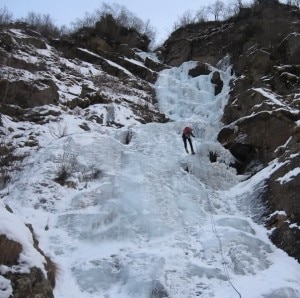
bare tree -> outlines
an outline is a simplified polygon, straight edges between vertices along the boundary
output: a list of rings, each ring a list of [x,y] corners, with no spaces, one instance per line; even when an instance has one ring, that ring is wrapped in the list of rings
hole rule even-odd
[[[195,17],[195,21],[198,22],[204,22],[208,20],[208,16],[207,13],[208,15],[207,7],[201,7],[196,13]]]
[[[231,2],[226,6],[225,6],[223,14],[224,18],[225,19],[226,19],[233,16],[238,15],[238,14],[243,6],[242,1],[240,0],[235,0]]]
[[[300,0],[287,0],[287,5],[296,6],[296,7],[300,8]]]
[[[84,27],[91,27],[95,26],[95,25],[97,21],[96,15],[88,13],[89,12],[85,12],[84,19],[83,18],[83,23]]]
[[[265,0],[255,0],[253,1],[251,6],[259,6],[263,5],[267,2],[272,3],[270,2],[276,3],[280,3],[280,1],[278,0],[267,0],[269,1]]]
[[[229,4],[228,7],[228,11],[231,11],[232,16],[233,15],[237,15],[243,7],[243,5],[242,0],[235,0]]]
[[[55,26],[53,21],[50,15],[46,14],[42,15],[43,14],[33,12],[29,12],[26,17],[22,20],[26,22],[33,27],[42,34],[46,36],[59,36],[59,30],[57,26]]]
[[[112,15],[117,22],[119,24],[125,27],[134,29],[138,31],[139,33],[144,34],[151,40],[155,40],[156,33],[155,29],[150,25],[150,21],[149,19],[145,22],[141,19],[128,10],[126,7],[116,4],[115,3],[112,7],[107,4],[105,6]]]
[[[86,27],[90,28],[94,27],[96,23],[100,17],[96,17],[98,16],[96,14],[92,14],[85,12],[85,14],[83,18],[82,19],[78,18],[75,21],[71,22],[71,27],[72,27],[71,31],[77,31],[82,28]]]
[[[150,23],[150,20],[147,20],[144,25],[144,30],[143,34],[144,34],[149,37],[149,39],[154,41],[154,40],[156,36],[156,32],[155,28],[152,27]]]
[[[72,29],[71,31],[70,27],[68,27],[65,25],[64,25],[60,27],[59,30],[59,34],[60,36],[67,35],[71,34],[72,33]]]
[[[234,2],[239,9],[241,9],[243,7],[242,0],[235,0],[235,2]]]
[[[6,7],[2,7],[4,8],[0,8],[0,25],[3,25],[8,23],[12,21],[12,14],[8,11]]]
[[[102,8],[100,13],[100,17],[104,16],[109,14],[113,16],[113,17],[119,25],[121,25],[125,27],[132,28],[139,29],[143,26],[141,26],[142,20],[137,17],[132,13],[124,6],[116,3],[114,3],[111,5],[107,3],[102,3]]]
[[[223,1],[219,0],[216,0],[212,5],[208,6],[208,12],[212,14],[213,15],[215,20],[218,21],[220,17],[220,16],[224,11],[225,6]]]
[[[77,19],[72,25],[74,31],[79,29],[83,27],[94,27],[95,23],[103,17],[108,16],[106,15],[111,15],[118,25],[128,28],[134,29],[141,34],[146,34],[151,41],[155,39],[156,32],[150,24],[150,21],[148,20],[145,22],[139,18],[131,12],[124,6],[116,3],[110,4],[104,2],[100,8],[96,10],[94,14],[85,14],[85,18],[83,20]]]
[[[179,28],[184,27],[195,22],[195,18],[192,13],[191,10],[188,10],[184,12],[179,19],[179,21],[177,22],[175,22],[174,26],[173,26],[175,30]]]

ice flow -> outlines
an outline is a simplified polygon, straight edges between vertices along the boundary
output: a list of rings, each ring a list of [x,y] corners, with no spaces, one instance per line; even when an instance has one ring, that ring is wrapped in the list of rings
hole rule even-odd
[[[40,163],[50,166],[44,169],[45,178],[51,170],[51,158],[65,141],[76,152],[81,163],[98,167],[103,171],[102,177],[87,184],[86,188],[69,190],[59,190],[51,206],[42,213],[32,211],[32,218],[38,222],[42,216],[49,219],[49,233],[40,235],[40,243],[61,268],[55,292],[56,298],[105,298],[161,298],[165,297],[174,298],[206,297],[225,298],[241,297],[246,298],[293,298],[300,297],[300,266],[296,261],[272,245],[264,228],[253,221],[253,218],[259,218],[263,210],[256,201],[257,185],[237,176],[234,169],[229,166],[234,158],[215,139],[221,126],[220,119],[228,97],[231,69],[227,66],[218,70],[224,83],[223,91],[215,97],[210,75],[188,76],[189,69],[195,67],[196,62],[187,62],[181,66],[162,71],[156,83],[156,89],[159,108],[172,120],[165,124],[154,123],[130,126],[132,138],[127,145],[120,142],[120,130],[105,128],[82,134],[75,134],[54,142],[38,154],[36,166],[32,166],[32,177],[37,171]],[[193,139],[196,155],[192,156],[185,153],[181,136],[182,129],[187,125],[192,126],[197,138]],[[216,152],[218,159],[212,164],[209,159],[209,152]],[[29,185],[23,185],[22,194],[28,192]]]

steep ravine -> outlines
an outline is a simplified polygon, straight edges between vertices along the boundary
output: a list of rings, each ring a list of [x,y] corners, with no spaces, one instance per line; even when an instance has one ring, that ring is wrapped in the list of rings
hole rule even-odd
[[[226,263],[234,280],[245,297],[298,297],[300,291],[297,284],[299,270],[293,259],[300,260],[300,169],[300,116],[299,112],[300,76],[300,44],[299,9],[272,1],[259,1],[257,6],[242,9],[238,15],[225,22],[213,22],[190,25],[174,32],[156,54],[146,52],[149,40],[124,27],[120,36],[118,25],[111,19],[97,23],[97,27],[60,39],[50,40],[23,23],[14,23],[0,29],[0,160],[1,164],[0,181],[0,248],[12,254],[0,254],[0,296],[26,298],[33,294],[45,298],[52,297],[56,279],[55,295],[67,297],[69,288],[74,298],[93,297],[105,292],[115,298],[125,293],[130,297],[186,297],[204,295],[224,298],[224,290],[230,297],[232,289],[223,271],[218,238],[208,229],[216,225],[226,253]],[[194,161],[182,151],[181,128],[186,124],[195,125],[197,152]],[[248,285],[256,282],[258,277],[262,288],[254,295]],[[285,273],[278,269],[283,261],[286,267]],[[268,236],[282,251],[278,250],[268,241]],[[102,27],[109,20],[110,27]],[[263,224],[270,229],[266,234]],[[135,229],[128,229],[132,223]],[[124,244],[125,237],[130,244]],[[193,59],[193,67],[188,66]]]
[[[299,169],[300,131],[299,127],[300,115],[299,107],[300,81],[300,12],[298,8],[273,1],[258,1],[256,5],[249,8],[243,8],[238,15],[224,22],[214,22],[188,25],[175,31],[162,47],[159,52],[165,62],[174,65],[180,65],[183,61],[194,60],[199,61],[198,74],[207,72],[203,64],[208,63],[220,67],[220,61],[228,54],[235,77],[231,83],[231,93],[222,118],[224,126],[218,136],[219,142],[235,156],[236,160],[235,166],[241,174],[253,175],[277,160],[282,164],[270,177],[266,177],[263,194],[257,199],[268,208],[265,224],[272,230],[271,237],[275,244],[300,261],[300,205],[299,194],[300,180]]]

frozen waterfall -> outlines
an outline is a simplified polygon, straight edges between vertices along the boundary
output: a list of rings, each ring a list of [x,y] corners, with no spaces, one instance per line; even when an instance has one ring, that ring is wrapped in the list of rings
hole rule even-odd
[[[41,247],[59,264],[60,268],[55,294],[55,298],[161,298],[165,297],[174,298],[214,297],[219,298],[300,298],[300,265],[270,242],[266,229],[254,222],[253,218],[261,215],[262,209],[255,200],[255,193],[258,186],[256,182],[237,175],[229,165],[233,157],[216,141],[223,109],[228,97],[231,72],[230,66],[219,71],[224,83],[223,91],[215,97],[210,74],[192,78],[188,74],[189,69],[195,67],[195,62],[186,62],[182,66],[162,71],[156,84],[159,107],[172,120],[164,124],[153,123],[131,126],[132,139],[127,146],[120,141],[124,131],[106,127],[56,140],[37,153],[27,175],[32,178],[30,184],[26,179],[20,180],[18,188],[11,193],[11,199],[20,201],[21,196],[31,198],[21,202],[37,228]],[[37,184],[37,177],[50,177],[53,173],[53,160],[65,144],[77,154],[80,164],[100,168],[103,174],[100,179],[87,183],[84,187],[77,189],[60,188],[54,185],[43,196],[49,199],[47,208],[38,208],[39,202],[31,191]],[[181,136],[182,129],[187,125],[192,126],[197,137],[193,140],[197,155],[192,156],[185,153]],[[217,162],[211,163],[208,156],[211,151],[217,153]],[[50,227],[48,232],[42,232],[46,224]],[[35,210],[29,208],[29,204],[37,206]]]

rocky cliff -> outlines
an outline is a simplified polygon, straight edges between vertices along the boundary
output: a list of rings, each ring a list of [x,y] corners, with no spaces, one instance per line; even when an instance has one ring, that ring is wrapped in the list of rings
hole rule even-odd
[[[125,124],[132,123],[164,122],[168,121],[164,114],[160,113],[156,106],[154,83],[157,77],[157,72],[167,66],[159,62],[155,55],[146,52],[149,42],[148,38],[131,29],[120,27],[110,15],[100,20],[94,28],[83,28],[74,34],[57,39],[47,38],[25,23],[11,23],[0,28],[0,183],[1,199],[10,193],[4,190],[15,178],[22,165],[22,160],[38,151],[42,146],[44,132],[49,129],[53,138],[63,138],[74,128],[68,121],[68,115],[78,118],[78,128],[83,132],[89,131],[91,126],[99,124],[121,129]],[[22,239],[12,239],[15,233],[13,223],[17,216],[14,216],[14,209],[0,204],[1,220],[5,221],[6,215],[11,224],[11,229],[6,229],[6,234],[0,233],[0,293],[9,297],[53,297],[53,289],[58,268],[40,249],[32,228],[26,227],[26,223],[22,224],[26,233],[30,230],[30,243],[24,243]],[[42,259],[40,266],[36,266],[30,262],[22,260],[23,254],[28,258],[26,249],[30,249]],[[127,132],[120,132],[120,141],[125,144],[130,142],[131,133],[129,127]],[[71,182],[60,176],[56,181],[69,187],[74,187]],[[96,171],[92,175],[99,175]]]
[[[0,29],[0,114],[1,158],[0,185],[2,189],[11,181],[27,155],[32,154],[42,146],[42,131],[47,125],[54,137],[59,138],[67,134],[68,127],[67,116],[71,115],[78,119],[78,125],[82,131],[89,131],[92,125],[98,124],[122,128],[125,117],[133,123],[164,122],[169,121],[156,107],[154,85],[159,71],[170,66],[177,66],[188,60],[198,61],[198,66],[190,72],[191,77],[209,73],[208,63],[221,69],[230,60],[236,78],[231,83],[231,94],[222,119],[224,126],[218,136],[219,142],[232,153],[236,161],[234,165],[240,174],[252,176],[259,171],[272,168],[272,174],[264,180],[258,199],[264,203],[268,211],[264,220],[270,231],[270,236],[275,244],[300,261],[300,177],[299,168],[300,130],[299,93],[300,81],[300,14],[297,8],[280,4],[276,1],[259,1],[252,8],[243,8],[238,15],[226,21],[192,24],[176,30],[157,52],[160,61],[152,54],[146,53],[149,42],[148,38],[139,34],[134,30],[121,27],[109,16],[100,20],[94,28],[83,28],[74,34],[56,39],[46,38],[25,23],[13,23]],[[37,295],[31,297],[52,297],[53,278],[55,266],[46,255],[43,268],[32,268],[30,272],[13,274],[12,267],[18,265],[18,258],[23,246],[0,234],[0,247],[14,247],[15,252],[1,261],[5,268],[5,277],[10,279],[16,288],[15,297],[30,297],[25,295]],[[219,73],[215,71],[212,77],[216,94],[222,91],[223,83]],[[131,133],[129,129],[120,133],[120,142],[130,143]],[[37,241],[33,240],[34,247],[42,255]],[[21,284],[27,289],[24,293]]]
[[[300,175],[299,171],[300,157],[300,131],[299,127],[300,113],[299,108],[300,92],[300,12],[298,8],[281,4],[276,1],[259,1],[252,8],[243,8],[238,15],[224,22],[212,22],[189,25],[174,32],[159,51],[165,63],[172,65],[178,65],[187,60],[194,60],[199,61],[199,65],[207,63],[221,67],[224,56],[229,56],[236,77],[232,84],[231,94],[223,116],[224,128],[220,131],[218,139],[236,158],[235,166],[240,173],[246,173],[252,175],[278,162],[279,166],[275,167],[271,176],[266,179],[260,198],[269,210],[266,215],[266,223],[271,230],[270,235],[275,244],[282,248],[300,261]],[[205,72],[205,68],[199,66],[199,71]]]

